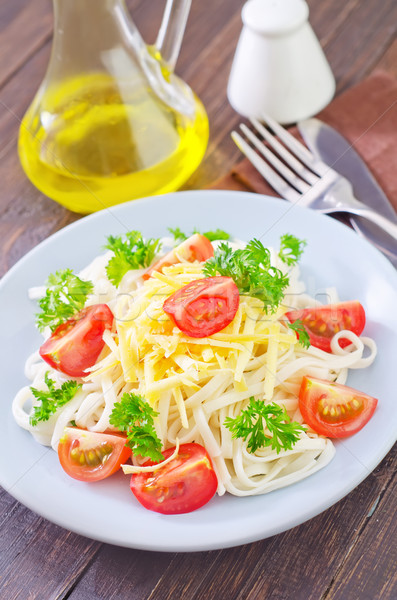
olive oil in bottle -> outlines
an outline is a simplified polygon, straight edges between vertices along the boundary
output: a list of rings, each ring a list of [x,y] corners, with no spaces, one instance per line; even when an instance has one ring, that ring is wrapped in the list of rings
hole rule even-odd
[[[119,203],[153,194],[158,194],[176,190],[191,174],[202,160],[208,141],[208,120],[204,109],[197,97],[192,95],[195,109],[189,116],[168,106],[150,87],[138,87],[127,81],[117,82],[105,73],[92,73],[51,85],[40,92],[25,116],[20,129],[19,152],[21,163],[28,177],[39,190],[69,209],[81,213],[90,213]]]

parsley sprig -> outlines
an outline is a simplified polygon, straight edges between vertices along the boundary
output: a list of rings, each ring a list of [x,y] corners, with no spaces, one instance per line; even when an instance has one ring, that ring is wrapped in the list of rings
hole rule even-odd
[[[301,240],[291,234],[286,234],[280,237],[280,249],[278,254],[282,261],[286,263],[288,266],[292,266],[296,264],[301,256],[303,252],[306,245],[306,240]]]
[[[74,274],[71,269],[65,269],[49,276],[46,283],[47,287],[45,296],[39,300],[39,306],[42,312],[36,314],[36,324],[41,332],[48,326],[53,331],[61,324],[70,318],[84,307],[88,296],[93,291],[93,283],[90,281],[84,281]]]
[[[232,433],[233,438],[241,438],[247,442],[248,439],[247,448],[250,453],[254,453],[260,448],[270,446],[278,453],[282,450],[288,450],[292,448],[298,440],[301,432],[305,431],[305,428],[296,422],[292,422],[285,409],[274,403],[265,404],[262,400],[257,400],[250,396],[249,405],[234,419],[227,417],[224,422],[225,427],[229,429]],[[264,430],[267,428],[268,432]]]
[[[298,338],[298,342],[305,348],[309,348],[311,344],[309,335],[301,319],[297,319],[292,323],[287,323],[289,328],[296,332]]]
[[[55,388],[55,382],[49,376],[48,372],[45,373],[45,383],[47,387],[47,391],[39,390],[33,387],[30,387],[31,392],[36,399],[40,401],[40,404],[34,407],[33,413],[30,417],[30,425],[35,426],[41,421],[45,421],[49,420],[50,416],[55,413],[57,409],[63,406],[70,401],[81,387],[82,385],[73,380],[65,381],[60,388]]]
[[[127,434],[127,441],[126,445],[130,447],[134,453],[143,457],[147,457],[157,462],[165,459],[161,453],[161,442],[157,435],[154,425],[154,418],[158,415],[142,396],[132,393],[124,393],[120,401],[115,404],[109,419],[110,424]]]
[[[274,311],[279,305],[283,298],[285,289],[289,282],[288,275],[271,265],[270,251],[257,239],[253,239],[242,249],[233,250],[227,243],[221,243],[214,253],[214,257],[206,261],[203,269],[204,275],[210,277],[218,275],[231,277],[236,284],[241,294],[259,298],[264,304],[265,310]]]
[[[131,231],[122,236],[108,236],[107,241],[106,248],[112,250],[114,255],[109,261],[106,268],[108,279],[116,286],[118,286],[126,272],[150,266],[154,258],[161,248],[161,243],[159,239],[149,239],[145,241],[139,231]]]
[[[196,233],[201,233],[196,227],[195,227],[190,235],[185,234],[179,227],[174,228],[168,228],[168,231],[173,235],[174,239],[175,245],[177,245],[181,243],[187,239],[192,235]],[[218,228],[218,229],[211,231],[204,232],[202,233],[209,241],[222,240],[230,240],[230,234]]]

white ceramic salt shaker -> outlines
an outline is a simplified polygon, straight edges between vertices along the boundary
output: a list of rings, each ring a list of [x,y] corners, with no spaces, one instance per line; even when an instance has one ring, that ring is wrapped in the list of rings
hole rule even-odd
[[[242,10],[243,29],[237,47],[229,79],[227,93],[229,101],[233,108],[243,116],[261,118],[261,114],[265,112],[282,124],[289,124],[309,117],[315,114],[330,102],[335,92],[335,80],[329,65],[320,45],[308,21],[309,11],[307,3],[303,0],[248,0]]]

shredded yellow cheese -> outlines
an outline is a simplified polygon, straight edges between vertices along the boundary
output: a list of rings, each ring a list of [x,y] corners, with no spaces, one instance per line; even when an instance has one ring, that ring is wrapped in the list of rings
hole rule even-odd
[[[219,372],[229,371],[235,392],[246,393],[248,388],[244,374],[251,364],[264,364],[267,372],[263,386],[263,399],[271,400],[275,385],[279,348],[288,348],[298,342],[296,336],[280,325],[279,319],[286,311],[283,307],[273,314],[265,314],[262,301],[248,296],[241,298],[235,318],[225,329],[218,333],[205,338],[191,338],[183,334],[173,323],[163,309],[164,300],[178,289],[194,280],[203,277],[201,263],[181,263],[164,268],[162,273],[156,272],[135,291],[118,299],[116,309],[116,334],[106,336],[106,342],[113,358],[106,363],[106,358],[98,364],[98,375],[117,366],[116,356],[124,372],[126,381],[144,395],[150,404],[155,408],[163,394],[170,394],[170,410],[177,410],[183,428],[188,428],[188,418],[185,403]]]

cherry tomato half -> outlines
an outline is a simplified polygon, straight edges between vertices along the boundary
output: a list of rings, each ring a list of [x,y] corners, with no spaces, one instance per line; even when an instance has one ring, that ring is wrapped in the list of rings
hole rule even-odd
[[[179,289],[164,302],[163,309],[182,332],[191,337],[200,338],[209,336],[222,330],[233,320],[239,305],[239,290],[231,277],[217,276],[196,280]]]
[[[327,352],[331,352],[331,341],[333,336],[341,330],[349,330],[358,335],[362,334],[365,324],[365,311],[361,304],[357,301],[351,301],[334,304],[286,312],[286,316],[292,324],[298,319],[300,319],[309,335],[311,344],[314,346]],[[350,341],[346,339],[339,339],[339,344],[342,348],[348,345]]]
[[[131,449],[125,446],[126,437],[115,433],[97,433],[73,427],[66,427],[58,446],[58,456],[62,467],[69,476],[82,481],[91,482],[101,480],[111,475],[119,469],[121,464],[125,463],[131,455]]]
[[[350,387],[322,380],[312,377],[304,376],[302,382],[299,395],[299,407],[304,421],[316,432],[331,438],[340,438],[352,435],[364,427],[374,413],[378,400],[364,393]]]
[[[104,346],[103,334],[106,329],[111,329],[114,317],[107,304],[98,304],[85,308],[70,319],[56,328],[52,334],[40,348],[39,352],[41,357],[53,368],[72,377],[82,377],[87,375],[86,369],[94,365]]]
[[[194,234],[168,253],[152,266],[143,277],[143,279],[148,279],[154,271],[162,272],[162,268],[179,263],[181,258],[189,262],[197,261],[202,262],[210,258],[214,255],[213,247],[210,241],[204,236],[200,234]]]
[[[131,478],[130,487],[139,502],[147,509],[164,514],[179,514],[194,511],[208,502],[214,495],[217,489],[218,481],[209,456],[204,446],[194,443],[188,443],[180,446],[177,457],[163,467],[154,472],[133,474]],[[163,452],[164,460],[170,456],[176,448],[172,448]],[[147,462],[144,466],[155,464],[152,462]]]

